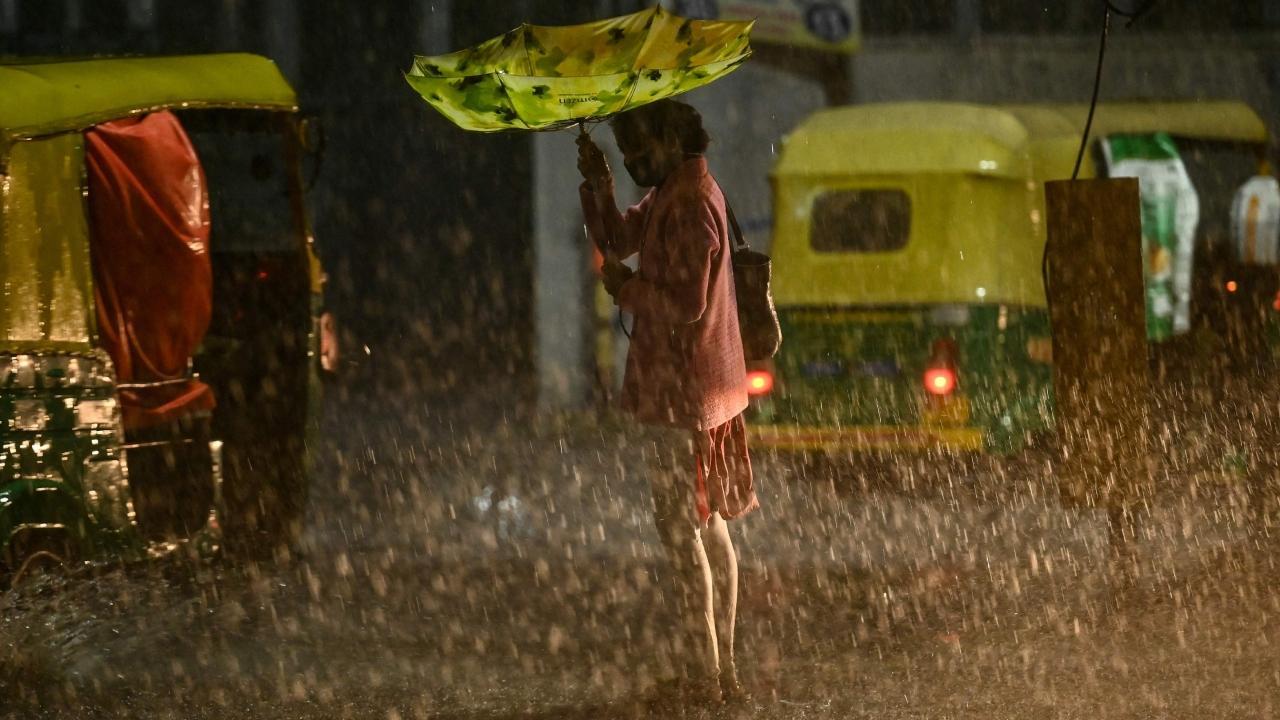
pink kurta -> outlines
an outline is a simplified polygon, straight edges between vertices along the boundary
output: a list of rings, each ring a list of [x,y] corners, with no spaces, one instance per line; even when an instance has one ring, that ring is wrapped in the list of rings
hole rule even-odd
[[[618,290],[617,304],[635,317],[623,384],[622,405],[642,422],[687,428],[692,431],[693,449],[692,466],[696,512],[703,525],[713,512],[731,520],[758,508],[742,413],[747,407],[745,364],[738,323],[725,201],[702,156],[688,159],[660,185],[624,213],[619,213],[611,193],[593,194],[586,183],[579,190],[588,231],[598,246],[610,248],[620,260],[640,253],[638,273]]]
[[[594,195],[585,184],[580,188],[586,226],[599,247],[610,247],[620,259],[640,253],[638,274],[623,285],[616,298],[620,307],[635,317],[622,390],[622,407],[646,423],[681,426],[700,431],[715,429],[742,413],[747,406],[745,365],[737,317],[727,216],[723,194],[709,173],[704,157],[690,158],[635,206],[620,214],[611,194]]]

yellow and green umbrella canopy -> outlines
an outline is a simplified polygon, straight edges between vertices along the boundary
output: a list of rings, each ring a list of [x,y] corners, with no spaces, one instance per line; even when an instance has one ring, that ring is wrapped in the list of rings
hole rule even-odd
[[[540,130],[561,128],[580,121],[602,119],[638,106],[700,87],[733,71],[750,56],[749,33],[753,22],[709,21],[686,19],[671,14],[658,6],[625,16],[574,26],[553,27],[525,25],[466,50],[439,56],[417,56],[405,79],[430,104],[463,129],[486,132],[514,129]]]

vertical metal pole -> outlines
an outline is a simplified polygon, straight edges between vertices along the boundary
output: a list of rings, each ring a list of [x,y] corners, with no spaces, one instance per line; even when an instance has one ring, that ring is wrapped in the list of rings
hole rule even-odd
[[[533,133],[533,187],[537,189],[533,209],[534,237],[534,281],[535,350],[538,378],[538,405],[546,409],[581,407],[589,397],[594,386],[591,375],[583,370],[589,365],[592,350],[591,337],[587,333],[594,304],[589,293],[595,284],[587,263],[589,245],[583,235],[581,213],[570,209],[578,207],[578,189],[581,179],[576,170],[574,137],[568,133]]]

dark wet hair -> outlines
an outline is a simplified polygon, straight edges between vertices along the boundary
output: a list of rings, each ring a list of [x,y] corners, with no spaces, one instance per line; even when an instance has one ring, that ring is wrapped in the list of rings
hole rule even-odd
[[[631,136],[642,128],[652,134],[660,134],[665,127],[673,129],[685,154],[701,154],[705,152],[710,143],[710,136],[703,127],[701,115],[696,109],[685,103],[668,99],[662,99],[618,115],[609,122],[615,133]]]

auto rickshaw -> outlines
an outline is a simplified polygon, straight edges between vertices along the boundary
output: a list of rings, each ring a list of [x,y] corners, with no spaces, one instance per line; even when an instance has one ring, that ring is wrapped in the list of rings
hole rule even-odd
[[[302,166],[310,138],[293,90],[270,60],[242,53],[183,57],[103,59],[0,64],[0,353],[0,569],[12,576],[41,563],[58,563],[197,538],[261,549],[288,545],[297,535],[308,484],[307,438],[317,423],[322,277],[305,211]]]
[[[754,369],[750,379],[756,443],[777,449],[827,452],[923,451],[956,454],[1014,452],[1046,436],[1053,426],[1052,346],[1042,271],[1046,236],[1043,182],[1071,177],[1088,108],[1081,105],[983,106],[953,103],[893,103],[820,110],[788,135],[774,170],[773,287],[785,341],[775,360]],[[1178,205],[1153,196],[1162,186],[1142,177],[1149,339],[1154,362],[1163,367],[1204,347],[1235,347],[1224,356],[1251,363],[1272,357],[1279,300],[1273,264],[1249,264],[1232,251],[1231,208],[1235,191],[1257,174],[1267,174],[1265,125],[1248,106],[1235,102],[1144,102],[1100,104],[1079,177],[1123,173],[1123,158],[1174,160],[1195,190]],[[1190,235],[1170,241],[1183,212],[1194,201],[1200,216]]]

